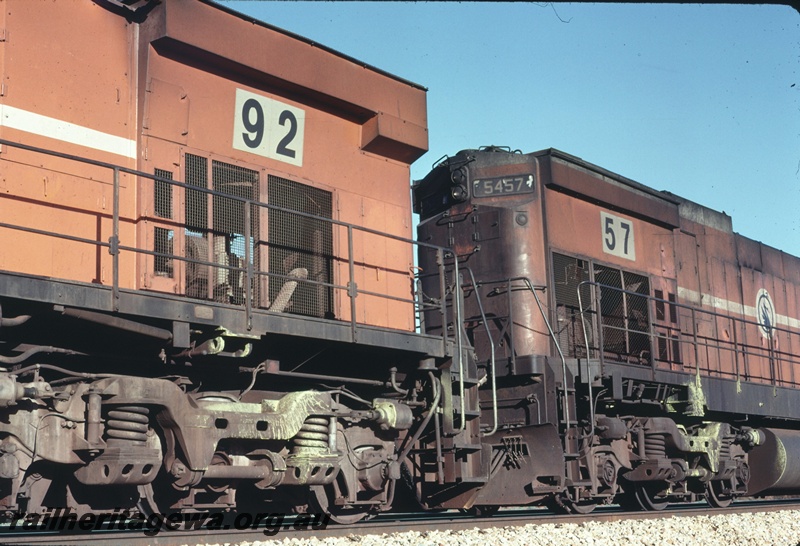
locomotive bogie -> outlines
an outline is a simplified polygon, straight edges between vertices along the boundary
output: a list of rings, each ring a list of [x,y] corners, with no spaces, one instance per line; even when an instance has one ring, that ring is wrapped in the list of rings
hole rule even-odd
[[[126,376],[98,377],[94,382],[54,388],[40,379],[20,385],[13,376],[3,375],[2,383],[9,409],[6,422],[0,426],[3,437],[0,478],[11,492],[20,491],[37,479],[31,469],[50,468],[44,477],[53,481],[66,478],[56,470],[67,466],[74,469],[72,487],[146,487],[155,510],[196,509],[209,503],[209,492],[215,498],[211,504],[219,505],[223,498],[234,498],[237,487],[263,491],[289,487],[309,488],[324,497],[324,488],[339,480],[347,485],[340,488],[350,505],[375,508],[387,503],[387,476],[396,474],[395,442],[399,431],[413,426],[410,409],[396,400],[376,399],[371,410],[355,410],[334,401],[328,392],[296,391],[285,393],[248,392],[248,403],[229,393],[206,391],[198,394],[186,393],[171,380]],[[10,494],[1,505],[6,510],[40,511],[46,507],[42,498],[27,498],[22,508]],[[58,495],[57,486],[38,485],[51,495]]]

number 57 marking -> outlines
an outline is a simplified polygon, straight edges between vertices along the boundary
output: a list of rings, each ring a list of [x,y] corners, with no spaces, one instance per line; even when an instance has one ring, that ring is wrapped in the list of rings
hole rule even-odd
[[[601,227],[603,251],[608,254],[620,257],[634,261],[636,259],[635,254],[635,246],[634,231],[632,222],[623,218],[605,212],[601,212]]]

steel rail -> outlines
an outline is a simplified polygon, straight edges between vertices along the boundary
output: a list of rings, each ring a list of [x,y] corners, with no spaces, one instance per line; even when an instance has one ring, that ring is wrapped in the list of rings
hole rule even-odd
[[[143,546],[147,545],[174,546],[208,543],[236,543],[271,540],[283,542],[292,539],[346,538],[350,541],[359,536],[393,534],[414,531],[421,533],[434,529],[455,531],[549,524],[579,524],[589,522],[612,522],[626,520],[643,521],[677,517],[681,518],[736,514],[800,510],[800,498],[774,500],[752,500],[738,501],[726,508],[710,508],[704,503],[673,505],[662,511],[626,511],[615,505],[600,507],[590,514],[556,514],[546,509],[526,507],[505,509],[489,517],[478,517],[454,510],[435,514],[421,513],[383,513],[371,520],[351,525],[332,524],[323,529],[304,528],[296,517],[286,517],[275,534],[264,526],[255,529],[191,530],[161,531],[155,536],[139,531],[50,532],[20,533],[7,530],[7,525],[0,525],[0,544],[118,546]]]

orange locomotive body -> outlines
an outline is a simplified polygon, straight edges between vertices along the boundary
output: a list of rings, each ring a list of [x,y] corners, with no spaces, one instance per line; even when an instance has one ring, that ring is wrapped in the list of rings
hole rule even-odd
[[[451,180],[442,189],[431,181],[418,183],[418,207],[424,218],[421,239],[452,244],[463,262],[481,278],[492,271],[499,277],[528,277],[534,285],[552,286],[549,303],[555,309],[560,345],[572,356],[585,354],[585,340],[576,316],[580,313],[577,291],[579,284],[595,282],[620,292],[616,302],[605,301],[603,309],[627,322],[610,327],[611,338],[601,340],[597,323],[589,328],[595,348],[601,342],[605,358],[631,363],[653,363],[660,369],[676,371],[701,370],[704,375],[784,386],[796,386],[798,371],[791,365],[800,351],[798,310],[800,259],[734,233],[729,216],[665,192],[657,191],[556,150],[527,154],[498,152],[481,152],[473,158],[465,152],[448,162],[465,170],[463,187],[468,173],[472,187],[462,195]],[[553,340],[520,334],[516,347],[518,354],[548,354]],[[447,240],[428,224],[442,210],[452,224]],[[528,303],[520,303],[537,332],[547,331],[542,316]],[[654,298],[650,304],[625,302],[625,290]],[[460,197],[440,199],[440,194],[449,191]],[[594,303],[586,293],[584,304],[587,309]],[[686,344],[696,336],[703,343]],[[644,336],[632,335],[637,326]],[[455,229],[463,224],[472,229]],[[613,303],[623,306],[612,310]]]
[[[450,337],[417,334],[414,255],[408,187],[409,164],[427,150],[426,89],[309,41],[204,0],[35,2],[0,0],[0,247],[0,422],[0,514],[11,515],[65,507],[82,512],[119,508],[158,512],[246,507],[284,511],[319,510],[347,522],[389,507],[402,461],[397,443],[432,410],[421,400],[439,388],[434,364],[447,365],[455,352]]]
[[[654,298],[653,309],[627,310],[625,329],[633,329],[632,320],[637,319],[648,335],[651,322],[656,344],[651,348],[649,338],[631,335],[606,340],[605,352],[618,354],[617,361],[655,363],[657,369],[692,372],[699,368],[703,375],[780,386],[797,386],[797,356],[800,352],[800,291],[800,259],[732,232],[731,217],[668,193],[656,191],[555,151],[543,163],[547,178],[546,230],[548,234],[555,283],[576,286],[576,277],[588,282],[591,268],[594,281],[617,289],[646,294]],[[556,295],[556,306],[565,306]]]
[[[554,149],[524,154],[495,146],[448,156],[414,186],[415,210],[420,213],[419,241],[453,247],[464,288],[463,317],[466,338],[476,349],[478,364],[495,383],[477,392],[484,427],[494,432],[492,461],[510,451],[519,462],[538,445],[538,457],[526,463],[525,472],[535,477],[532,486],[517,479],[518,465],[496,467],[494,478],[472,501],[485,508],[529,500],[534,492],[555,494],[546,502],[581,513],[600,503],[621,502],[652,510],[703,496],[720,506],[743,494],[760,495],[798,489],[800,400],[800,259],[734,233],[728,216],[666,192],[661,192]],[[443,324],[435,313],[428,313],[427,332],[439,333]],[[429,271],[436,259],[429,250],[421,249],[420,266]],[[431,483],[423,472],[420,482]]]
[[[357,225],[408,240],[412,232],[407,194],[408,164],[427,149],[425,90],[280,31],[200,2],[145,3],[138,11],[139,23],[114,2],[69,2],[48,7],[10,0],[4,4],[2,123],[1,138],[147,173],[155,179],[120,171],[116,199],[113,171],[107,167],[50,157],[9,146],[3,148],[2,197],[3,223],[29,229],[0,231],[4,247],[0,270],[111,286],[116,273],[118,289],[157,291],[223,303],[240,302],[249,294],[253,309],[269,309],[284,282],[267,274],[290,276],[293,270],[319,285],[300,285],[294,310],[309,316],[351,318],[345,289],[330,288],[336,281],[356,283],[363,291],[406,298],[413,257],[410,245],[357,230],[348,243],[347,228],[325,220]],[[363,295],[355,309],[357,322],[409,330],[414,327],[411,306]],[[106,243],[114,236],[121,247],[117,264],[93,242]],[[291,215],[293,211],[324,218],[316,227],[312,218]],[[279,211],[245,202],[258,202],[289,210]],[[357,265],[349,279],[349,251]],[[244,280],[245,264],[252,269]]]

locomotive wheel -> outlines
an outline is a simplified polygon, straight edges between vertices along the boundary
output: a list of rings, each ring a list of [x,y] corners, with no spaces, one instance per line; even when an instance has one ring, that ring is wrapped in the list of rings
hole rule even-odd
[[[597,502],[593,501],[584,501],[576,502],[570,501],[567,506],[570,512],[576,514],[585,515],[590,513],[594,511],[597,506]]]
[[[321,513],[328,514],[334,522],[346,525],[355,523],[376,515],[374,509],[370,506],[362,506],[344,507],[336,504],[335,499],[347,497],[347,485],[341,471],[334,482],[328,485],[319,485],[310,487],[310,512],[315,510]]]
[[[715,508],[725,508],[729,506],[734,499],[733,495],[722,493],[723,483],[720,481],[709,481],[706,486],[706,499],[709,505]]]
[[[461,509],[462,512],[471,516],[480,517],[490,517],[496,514],[499,510],[499,506],[485,505],[479,506],[474,506],[468,509]]]
[[[159,509],[154,497],[152,482],[147,484],[139,485],[138,488],[140,498],[137,504],[137,508],[139,512],[146,517],[150,517],[153,513],[158,513]]]
[[[558,494],[548,499],[544,504],[548,509],[556,513],[567,514],[579,514],[583,515],[591,513],[597,507],[597,503],[593,500],[588,500],[574,501],[562,494]]]
[[[633,491],[627,491],[617,495],[615,498],[615,502],[623,509],[627,511],[635,511],[641,509]]]
[[[135,504],[139,512],[145,516],[149,517],[154,514],[168,514],[180,511],[181,510],[172,508],[178,500],[184,497],[184,492],[176,491],[170,484],[160,483],[157,481],[138,486],[139,501]]]
[[[659,491],[659,486],[650,484],[636,484],[633,494],[638,505],[642,510],[649,511],[660,511],[665,509],[669,503],[665,498],[659,498],[657,495]]]

